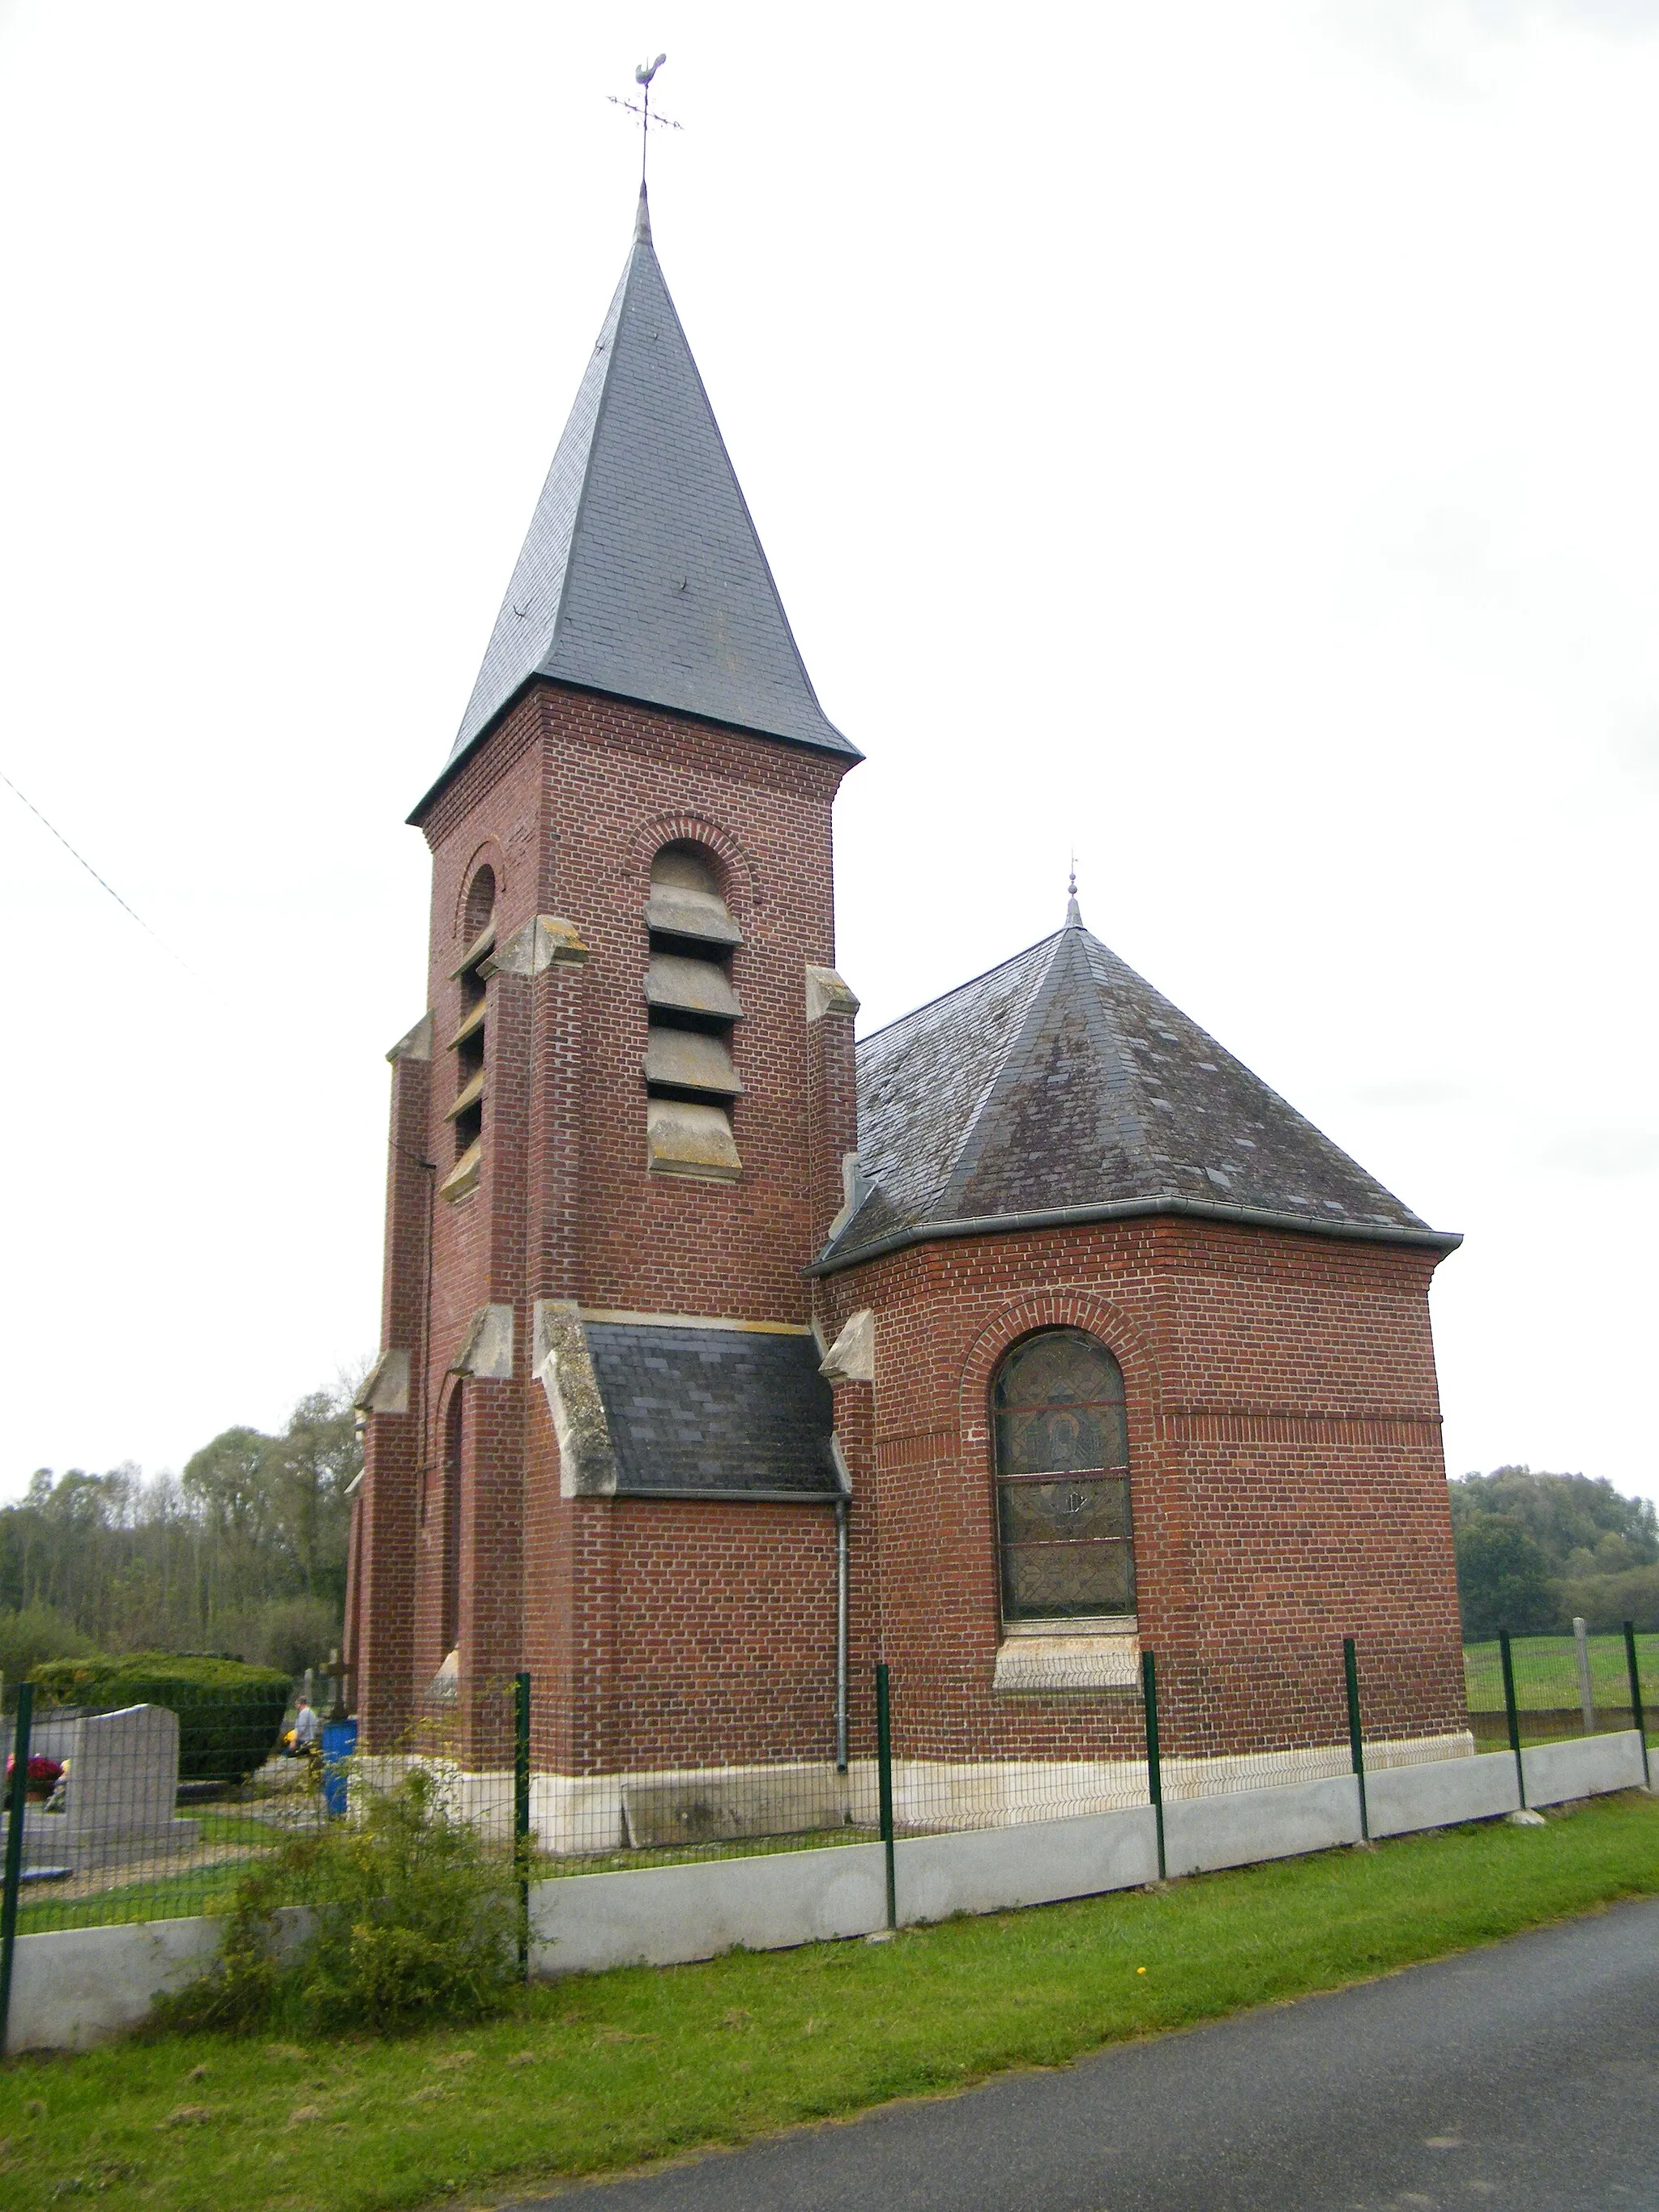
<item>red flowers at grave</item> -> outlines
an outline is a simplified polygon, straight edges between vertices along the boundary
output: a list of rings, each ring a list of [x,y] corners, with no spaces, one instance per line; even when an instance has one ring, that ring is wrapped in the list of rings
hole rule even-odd
[[[33,1754],[28,1759],[26,1778],[26,1793],[33,1798],[49,1795],[64,1772],[61,1763],[43,1754]],[[15,1757],[9,1754],[6,1764],[6,1778],[9,1785],[15,1769]]]

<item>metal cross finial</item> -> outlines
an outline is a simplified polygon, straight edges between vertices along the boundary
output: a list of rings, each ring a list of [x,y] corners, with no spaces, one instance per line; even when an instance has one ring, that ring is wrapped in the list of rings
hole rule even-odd
[[[665,53],[659,52],[653,61],[637,65],[634,72],[635,81],[641,88],[642,100],[638,103],[612,95],[607,95],[611,103],[640,118],[641,125],[641,191],[645,188],[647,155],[649,130],[653,125],[679,130],[682,125],[659,113],[652,113],[650,102],[652,81],[667,59]]]
[[[1074,849],[1070,855],[1070,869],[1068,883],[1068,896],[1075,897],[1077,892],[1076,872],[1077,856]]]

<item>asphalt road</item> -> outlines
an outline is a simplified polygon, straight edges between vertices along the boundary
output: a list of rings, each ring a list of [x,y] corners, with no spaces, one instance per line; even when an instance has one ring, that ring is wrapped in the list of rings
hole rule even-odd
[[[1012,2075],[958,2097],[887,2106],[851,2123],[815,2127],[643,2177],[582,2186],[534,2203],[602,2212],[1373,2212],[1458,2207],[1471,2212],[1595,2212],[1659,2206],[1659,1901],[1642,1901],[1359,1987],[1091,2057],[1062,2070]]]

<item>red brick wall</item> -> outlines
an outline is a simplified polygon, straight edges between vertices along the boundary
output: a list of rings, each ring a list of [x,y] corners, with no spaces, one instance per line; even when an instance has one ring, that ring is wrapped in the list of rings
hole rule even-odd
[[[871,1448],[859,1473],[877,1496],[879,1639],[893,1673],[900,1747],[940,1757],[1136,1752],[1139,1711],[1131,1696],[992,1697],[1000,1620],[988,1393],[998,1361],[1011,1343],[1037,1327],[1081,1326],[1110,1346],[1125,1370],[1140,1639],[1158,1655],[1165,1749],[1204,1754],[1341,1741],[1346,1729],[1340,1639],[1358,1638],[1368,1735],[1428,1735],[1466,1725],[1455,1583],[1427,1295],[1435,1254],[1176,1219],[1152,1219],[921,1245],[825,1281],[825,1334],[862,1304],[878,1315]]]

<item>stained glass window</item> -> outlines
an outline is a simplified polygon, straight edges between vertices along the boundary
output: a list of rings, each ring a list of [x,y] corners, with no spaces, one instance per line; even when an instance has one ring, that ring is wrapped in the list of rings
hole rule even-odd
[[[1012,1351],[999,1372],[993,1393],[1004,1619],[1011,1622],[1126,1616],[1133,1613],[1135,1601],[1123,1380],[1117,1361],[1105,1347],[1080,1330],[1054,1330],[1029,1339]]]

